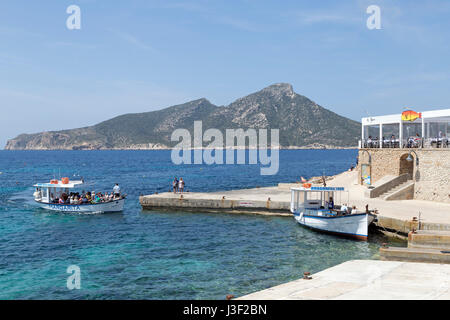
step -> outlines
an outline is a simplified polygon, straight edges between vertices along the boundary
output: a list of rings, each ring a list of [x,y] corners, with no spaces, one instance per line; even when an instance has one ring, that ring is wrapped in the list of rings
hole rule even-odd
[[[382,247],[379,252],[381,260],[398,261],[428,262],[433,263],[450,264],[450,251],[441,249],[422,248],[388,247]]]
[[[397,191],[406,185],[409,184],[410,181],[407,181],[388,190],[385,194],[393,193],[393,192]]]
[[[395,188],[389,191],[389,192],[382,195],[381,198],[387,201],[392,200],[404,200],[413,199],[414,195],[414,181],[408,181],[404,183],[403,183]]]
[[[408,248],[428,248],[444,250],[450,250],[450,231],[423,230],[419,230],[414,233],[410,232],[408,235]]]
[[[406,184],[406,181],[405,183],[401,183],[401,184],[396,186],[392,188],[391,188],[379,196],[381,198],[385,196],[394,192]]]

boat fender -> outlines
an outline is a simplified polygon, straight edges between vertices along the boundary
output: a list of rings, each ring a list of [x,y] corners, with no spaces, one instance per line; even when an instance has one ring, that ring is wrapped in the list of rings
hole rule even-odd
[[[299,220],[301,220],[303,218],[303,214],[305,213],[301,212],[299,216]]]

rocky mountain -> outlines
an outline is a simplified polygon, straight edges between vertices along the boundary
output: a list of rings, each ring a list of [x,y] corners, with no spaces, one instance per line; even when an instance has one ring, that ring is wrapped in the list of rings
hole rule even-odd
[[[307,98],[294,92],[291,84],[279,83],[270,86],[262,90],[239,99],[227,106],[218,107],[214,105],[204,98],[156,111],[132,114],[125,114],[89,127],[68,130],[47,132],[32,134],[22,134],[15,138],[8,141],[5,150],[49,150],[62,149],[66,150],[93,149],[148,149],[169,148],[175,146],[178,142],[171,142],[170,138],[173,131],[179,128],[187,129],[193,134],[194,121],[202,120],[204,131],[209,128],[218,128],[225,135],[225,129],[250,128],[259,129],[263,128],[280,130],[280,146],[285,147],[304,147],[309,146],[318,147],[352,147],[357,145],[357,140],[360,133],[360,123],[338,115],[324,108]]]

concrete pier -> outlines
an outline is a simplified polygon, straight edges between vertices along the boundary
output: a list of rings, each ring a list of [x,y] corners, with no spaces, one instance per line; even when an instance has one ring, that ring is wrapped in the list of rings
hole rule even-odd
[[[284,216],[290,217],[290,187],[299,186],[299,184],[282,183],[274,187],[269,187],[204,193],[192,192],[182,194],[165,193],[141,196],[140,201],[143,209],[150,210],[189,210],[213,212],[247,213]],[[377,209],[379,213],[376,225],[382,230],[391,232],[393,234],[398,233],[406,237],[411,230],[433,230],[450,231],[450,204],[419,200],[404,200],[386,201],[378,198],[368,199],[364,197],[365,188],[356,184],[356,172],[344,172],[328,182],[327,186],[343,186],[350,192],[341,201],[355,206],[362,211],[367,203],[370,209]]]
[[[248,213],[291,217],[290,210],[290,188],[301,186],[294,183],[281,183],[277,186],[260,188],[213,192],[204,193],[192,192],[181,194],[165,193],[141,196],[140,201],[143,209],[150,210],[189,210],[213,212]],[[350,192],[343,194],[342,199],[334,199],[339,202],[354,205],[362,211],[368,203],[370,209],[377,209],[379,214],[376,224],[380,229],[392,235],[399,234],[405,238],[411,230],[433,230],[450,231],[450,203],[444,203],[420,200],[399,200],[387,201],[377,198],[368,198],[364,195],[368,189],[358,184],[358,171],[351,172],[343,172],[327,182],[327,186],[338,187],[344,187]]]
[[[213,212],[247,213],[268,215],[285,216],[291,216],[290,211],[290,198],[285,196],[290,193],[284,189],[272,188],[261,188],[214,192],[206,193],[185,193],[181,194],[167,193],[149,195],[140,197],[140,202],[143,208],[148,210],[169,209],[177,209]]]
[[[390,261],[368,260],[352,260],[311,275],[311,280],[300,279],[241,297],[237,300],[326,300],[330,299],[335,300],[385,300],[404,299],[421,300],[450,299],[450,265]]]

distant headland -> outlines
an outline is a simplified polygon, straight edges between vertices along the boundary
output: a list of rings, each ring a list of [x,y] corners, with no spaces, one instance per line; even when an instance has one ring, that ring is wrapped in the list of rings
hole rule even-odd
[[[294,92],[292,85],[284,83],[278,83],[239,99],[227,106],[216,106],[204,98],[156,111],[122,115],[89,127],[58,131],[49,131],[32,134],[22,134],[8,141],[5,150],[156,150],[172,149],[177,143],[171,141],[171,133],[180,127],[193,131],[194,121],[202,121],[204,128],[216,128],[223,132],[227,129],[243,128],[245,130],[250,128],[259,129],[279,129],[279,141],[281,149],[317,149],[356,148],[361,126],[359,122],[344,117],[324,108],[307,98]]]

